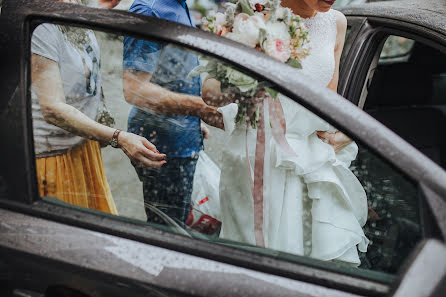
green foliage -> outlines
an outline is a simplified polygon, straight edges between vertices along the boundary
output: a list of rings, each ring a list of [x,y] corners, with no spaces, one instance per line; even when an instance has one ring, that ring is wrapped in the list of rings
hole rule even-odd
[[[285,63],[293,67],[298,69],[302,69],[302,64],[300,63],[301,62],[295,59],[290,59]]]
[[[265,87],[265,89],[272,98],[276,99],[279,93],[279,92],[271,88],[267,87]]]

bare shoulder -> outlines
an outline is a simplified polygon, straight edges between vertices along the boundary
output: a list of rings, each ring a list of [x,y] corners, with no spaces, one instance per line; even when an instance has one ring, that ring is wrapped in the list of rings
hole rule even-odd
[[[332,10],[336,17],[336,21],[338,30],[338,32],[345,32],[347,28],[347,20],[344,14],[341,12],[337,10],[332,9]]]

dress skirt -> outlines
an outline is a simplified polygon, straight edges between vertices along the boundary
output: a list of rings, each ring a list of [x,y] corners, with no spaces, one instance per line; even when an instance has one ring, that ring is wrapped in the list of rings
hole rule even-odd
[[[117,215],[117,211],[105,174],[99,143],[96,141],[89,140],[83,144],[63,154],[57,156],[38,158],[36,159],[38,183],[39,192],[40,196],[53,197],[57,198],[67,203],[74,205]]]
[[[339,261],[356,266],[360,264],[359,252],[366,252],[369,241],[362,230],[367,218],[367,197],[362,185],[350,169],[350,163],[355,159],[358,152],[358,146],[353,142],[338,152],[318,138],[317,131],[327,131],[334,134],[337,130],[302,106],[279,94],[278,98],[283,108],[286,125],[285,138],[296,154],[294,156],[286,153],[273,137],[271,125],[265,125],[265,146],[263,180],[263,214],[262,229],[264,240],[264,247],[297,255],[304,255],[324,261]],[[253,176],[252,170],[255,166],[255,151],[257,131],[245,125],[235,126],[235,119],[238,109],[236,103],[219,108],[223,118],[225,127],[227,148],[223,150],[220,183],[220,203],[222,222],[222,230],[220,236],[225,239],[256,245],[255,233],[254,206],[249,176]],[[270,123],[268,108],[264,105],[265,123]],[[253,166],[248,166],[247,157]]]

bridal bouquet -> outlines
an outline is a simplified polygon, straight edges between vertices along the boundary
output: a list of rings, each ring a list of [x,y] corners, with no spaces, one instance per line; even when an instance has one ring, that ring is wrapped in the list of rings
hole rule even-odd
[[[239,0],[235,3],[227,3],[225,13],[218,12],[203,18],[203,29],[231,39],[257,49],[278,60],[297,68],[302,68],[301,60],[310,54],[310,49],[307,45],[308,41],[308,33],[299,16],[293,14],[289,8],[285,8],[280,5],[280,0]],[[253,78],[217,61],[201,57],[200,65],[191,72],[190,76],[195,76],[205,72],[221,82],[222,91],[229,89],[239,91],[238,98],[251,97],[263,88],[273,97],[278,96],[276,92]],[[259,111],[248,117],[249,111],[253,105],[252,100],[239,100],[239,105],[236,123],[241,124],[248,120],[252,126],[256,129]]]

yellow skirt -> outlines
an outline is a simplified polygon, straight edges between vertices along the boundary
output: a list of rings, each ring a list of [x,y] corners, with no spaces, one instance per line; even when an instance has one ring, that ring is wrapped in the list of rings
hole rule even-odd
[[[38,184],[40,196],[55,197],[65,202],[78,206],[118,215],[105,174],[99,143],[95,141],[90,140],[85,143],[63,154],[51,157],[36,159],[37,169]]]

